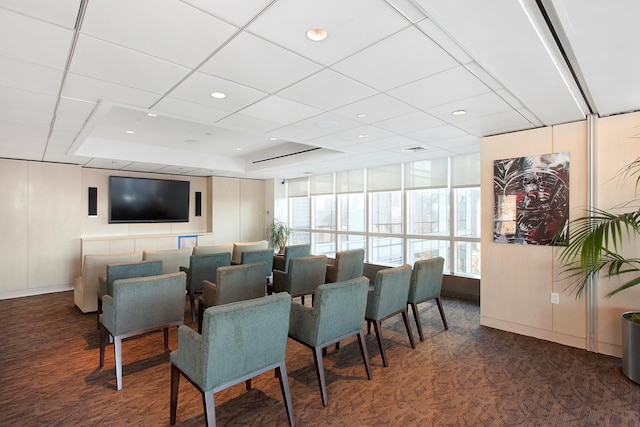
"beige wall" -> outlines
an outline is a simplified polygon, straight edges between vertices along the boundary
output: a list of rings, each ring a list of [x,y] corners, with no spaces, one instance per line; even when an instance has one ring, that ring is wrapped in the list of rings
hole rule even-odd
[[[0,212],[0,234],[4,243],[0,248],[0,299],[72,289],[73,280],[81,274],[82,253],[121,253],[135,250],[177,247],[177,235],[204,234],[208,243],[215,240],[224,243],[242,240],[258,240],[264,238],[265,185],[263,181],[226,178],[192,177],[88,169],[73,165],[0,159],[0,199],[3,203]],[[190,221],[185,223],[130,224],[108,224],[108,185],[110,175],[190,180]],[[98,187],[98,216],[89,217],[87,210],[89,187]],[[202,216],[195,217],[195,191],[202,192]]]

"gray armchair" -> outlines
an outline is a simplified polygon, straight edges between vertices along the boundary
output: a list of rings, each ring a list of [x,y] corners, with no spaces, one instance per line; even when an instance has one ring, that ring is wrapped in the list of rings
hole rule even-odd
[[[173,326],[179,326],[183,324],[184,316],[184,296],[186,288],[186,277],[184,272],[163,275],[115,280],[113,284],[113,295],[103,295],[103,313],[100,318],[101,323],[100,346],[100,368],[104,365],[105,346],[108,334],[113,336],[117,389],[122,390],[122,339],[157,330],[163,329],[165,350],[168,350],[168,327]],[[141,303],[145,305],[147,309],[141,309]]]
[[[264,263],[264,278],[265,285],[268,281],[268,277],[271,275],[273,268],[273,262],[274,252],[272,248],[266,248],[268,249],[263,249],[243,252],[241,255],[241,264]]]
[[[336,252],[335,263],[332,265],[327,265],[326,270],[326,283],[343,281],[362,276],[363,275],[364,259],[364,249],[357,249],[355,250]]]
[[[216,275],[215,282],[205,280],[203,283],[203,294],[198,300],[199,305],[198,328],[198,332],[202,332],[202,325],[203,313],[208,307],[226,304],[234,302],[262,297],[266,294],[265,286],[264,263],[255,263],[253,264],[244,264],[228,266],[218,268]]]
[[[310,244],[302,244],[300,245],[296,245],[286,246],[283,255],[274,255],[273,262],[273,269],[282,271],[287,272],[290,259],[305,257],[310,255]]]
[[[291,298],[300,296],[304,299],[304,295],[313,294],[316,289],[319,285],[324,284],[327,264],[327,258],[324,254],[291,259],[289,262],[288,272],[277,270],[273,270],[273,292],[287,292],[293,297]]]
[[[420,341],[424,341],[423,333],[417,305],[428,300],[435,299],[445,330],[449,330],[446,318],[440,298],[444,265],[444,258],[440,257],[436,257],[431,259],[415,261],[411,276],[411,280],[408,297],[408,304],[411,306],[419,335]]]
[[[366,305],[369,281],[365,276],[341,282],[319,285],[316,291],[313,308],[297,304],[291,304],[291,311],[289,329],[289,337],[312,349],[323,405],[327,406],[328,402],[323,363],[323,349],[356,334],[366,370],[368,379],[372,379],[367,350],[362,328]]]
[[[387,367],[387,360],[383,344],[381,332],[381,325],[382,321],[398,314],[401,314],[410,340],[411,347],[416,348],[408,319],[407,301],[411,277],[411,267],[406,264],[400,267],[384,269],[377,272],[373,289],[368,295],[365,319],[367,322],[369,333],[371,324],[374,324],[375,331],[378,344],[384,367]]]
[[[250,388],[250,379],[274,368],[279,379],[288,418],[291,426],[295,425],[285,360],[291,298],[287,293],[281,293],[276,295],[212,307],[205,311],[203,317],[203,331],[202,336],[186,326],[179,327],[179,348],[170,354],[171,374],[170,425],[175,425],[180,375],[184,375],[203,395],[204,411],[208,426],[215,426],[215,408],[214,393],[243,382]]]
[[[98,296],[97,327],[100,328],[100,316],[102,312],[102,297],[106,295],[114,295],[112,294],[114,280],[142,277],[156,276],[162,274],[162,261],[157,260],[151,261],[125,262],[119,263],[107,264],[106,269],[106,275],[98,277]]]
[[[202,283],[206,280],[215,280],[216,276],[216,272],[219,267],[228,266],[231,264],[231,254],[227,252],[222,253],[191,255],[190,257],[189,266],[181,266],[179,271],[184,271],[187,277],[186,288],[189,295],[191,311],[192,321],[196,322],[195,295],[202,293]]]

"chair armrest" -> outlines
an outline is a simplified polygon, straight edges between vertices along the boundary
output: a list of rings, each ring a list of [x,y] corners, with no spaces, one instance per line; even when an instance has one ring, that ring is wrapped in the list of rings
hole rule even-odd
[[[219,288],[217,284],[206,280],[202,282],[202,291],[203,289],[202,299],[204,306],[209,307],[213,306],[218,305],[219,301]]]
[[[98,279],[98,299],[102,299],[102,296],[110,294],[109,293],[109,291],[107,283],[107,279],[105,275],[100,275]]]
[[[291,306],[289,328],[289,336],[293,337],[313,346],[315,346],[316,342],[318,323],[318,314],[311,307],[307,307],[297,303],[292,303]]]
[[[336,282],[338,269],[336,265],[327,264],[326,269],[326,281],[327,283],[331,283]]]
[[[274,292],[280,292],[287,291],[286,285],[288,276],[288,274],[283,271],[277,270],[273,270],[273,288]]]
[[[170,357],[171,362],[178,367],[188,377],[193,380],[197,380],[202,377],[203,365],[202,358],[203,352],[201,348],[202,344],[202,336],[186,325],[183,325],[178,328],[178,349],[171,352]]]
[[[117,331],[114,330],[115,326],[115,310],[113,304],[113,297],[109,295],[104,295],[102,298],[102,306],[103,312],[101,316],[101,322],[109,332],[113,335],[117,335]]]

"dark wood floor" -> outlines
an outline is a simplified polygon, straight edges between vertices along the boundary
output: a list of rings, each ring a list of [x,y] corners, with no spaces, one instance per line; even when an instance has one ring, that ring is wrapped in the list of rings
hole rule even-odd
[[[640,426],[640,386],[622,376],[619,359],[479,326],[479,306],[458,300],[444,300],[450,330],[444,331],[436,309],[430,302],[421,308],[426,340],[411,349],[400,318],[383,324],[390,367],[383,368],[374,335],[366,336],[372,364],[373,380],[367,380],[355,339],[345,341],[338,352],[331,350],[325,359],[329,405],[323,408],[317,384],[311,351],[292,340],[288,342],[287,361],[295,418],[299,426],[588,426]],[[83,314],[74,306],[72,291],[0,301],[0,426],[156,426],[169,425],[169,354],[163,351],[162,333],[154,333],[124,341],[123,346],[124,375],[123,390],[116,391],[112,346],[108,347],[103,370],[98,367],[99,339],[95,326],[95,314]],[[254,381],[254,389],[248,393],[241,384],[216,395],[218,425],[287,426],[287,420],[277,380],[270,374],[263,374]],[[187,381],[181,380],[177,423],[186,426],[204,425],[201,396]],[[170,347],[177,348],[177,332],[170,332]],[[185,305],[185,319],[191,324]]]

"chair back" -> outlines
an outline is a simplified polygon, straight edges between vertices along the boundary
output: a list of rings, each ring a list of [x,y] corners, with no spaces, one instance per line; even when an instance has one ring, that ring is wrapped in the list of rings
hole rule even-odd
[[[335,262],[334,267],[328,268],[327,281],[338,282],[343,281],[362,276],[364,267],[364,249],[358,249],[354,250],[336,252]]]
[[[99,297],[106,295],[113,295],[113,282],[116,280],[140,277],[145,277],[161,275],[162,274],[162,261],[158,260],[146,261],[131,262],[108,264],[106,270],[106,289],[100,289],[99,293]]]
[[[365,318],[374,320],[382,319],[391,314],[407,307],[407,300],[411,278],[411,266],[407,264],[399,267],[384,269],[377,272],[373,290],[369,293]]]
[[[241,256],[241,264],[264,263],[264,278],[271,275],[273,268],[273,262],[274,252],[272,248],[263,249],[243,252]]]
[[[233,252],[233,243],[226,244],[207,246],[195,246],[193,249],[193,255],[212,254],[222,253],[227,252],[231,256]]]
[[[167,274],[177,272],[179,272],[181,266],[188,266],[192,252],[192,247],[187,247],[189,248],[161,250],[143,250],[143,260],[163,260],[163,274]]]
[[[248,242],[234,242],[233,246],[232,261],[236,264],[240,264],[242,257],[242,253],[248,251],[253,251],[268,248],[268,243],[265,239],[260,241]]]
[[[284,257],[284,270],[282,271],[288,272],[289,263],[291,259],[305,257],[310,255],[310,244],[302,244],[300,245],[285,246]]]
[[[207,281],[203,282],[203,297],[204,305],[208,307],[218,305],[226,304],[243,300],[258,298],[264,296],[266,292],[266,285],[264,273],[264,263],[233,265],[218,268],[215,283]]]
[[[214,281],[219,267],[227,266],[231,265],[231,254],[228,252],[222,252],[220,253],[193,255],[191,254],[189,268],[183,269],[187,274],[187,289],[193,291],[198,291],[202,290],[202,284],[205,280]]]
[[[186,289],[186,274],[181,272],[171,274],[115,280],[113,284],[113,295],[104,297],[106,302],[109,298],[112,303],[103,305],[102,323],[112,335],[117,336],[126,334],[130,332],[148,329],[161,325],[172,323],[182,324],[184,317],[184,297]]]
[[[412,270],[408,300],[409,303],[417,303],[440,296],[443,276],[444,262],[444,258],[439,257],[429,259],[416,261]]]
[[[319,285],[316,290],[313,310],[317,317],[316,342],[310,344],[320,346],[325,342],[354,332],[362,329],[367,301],[367,294],[369,286],[369,281],[365,276],[340,282]]]
[[[202,346],[202,354],[191,360],[202,360],[202,379],[201,388],[206,391],[244,376],[263,368],[285,360],[291,302],[291,298],[286,292],[269,296],[212,307],[205,311],[203,321]],[[183,351],[181,346],[178,352]]]
[[[274,292],[280,292],[285,291],[291,294],[293,297],[308,294],[314,292],[319,285],[324,284],[327,264],[327,258],[324,254],[291,259],[287,273],[278,271],[274,271]]]

